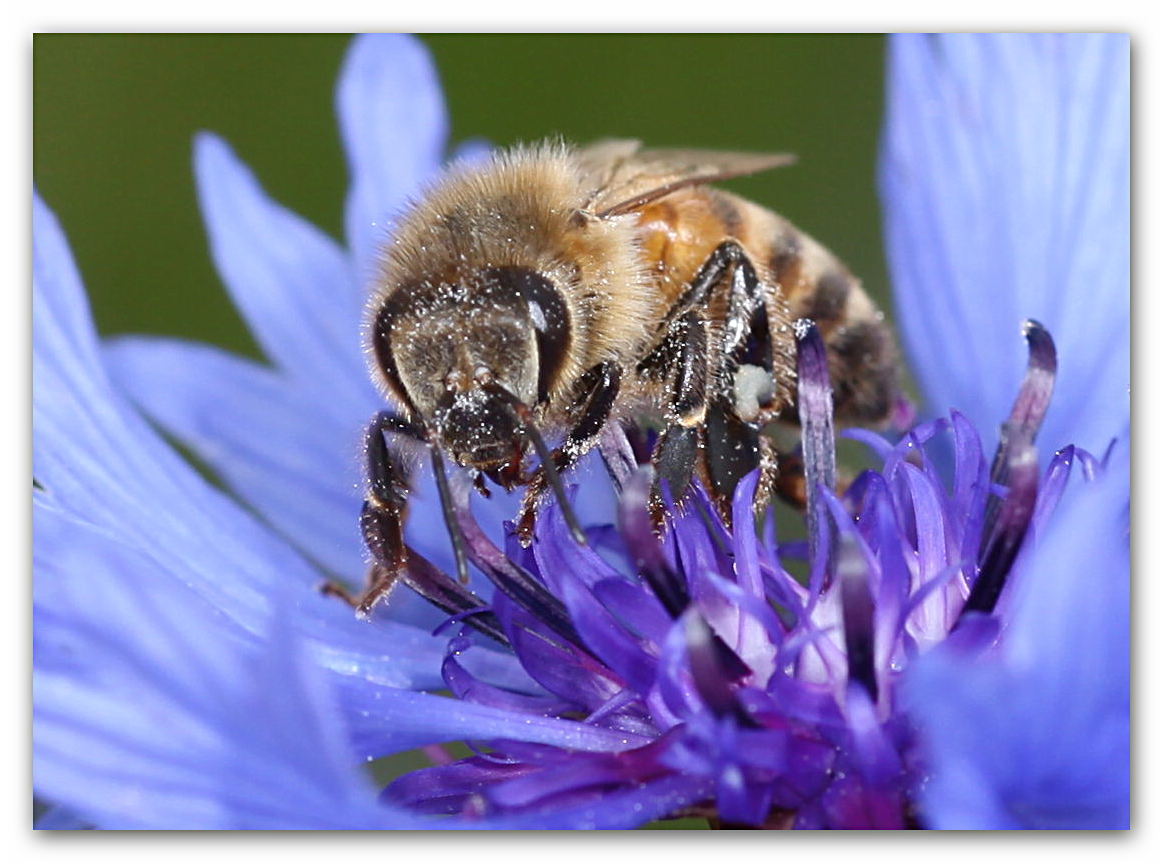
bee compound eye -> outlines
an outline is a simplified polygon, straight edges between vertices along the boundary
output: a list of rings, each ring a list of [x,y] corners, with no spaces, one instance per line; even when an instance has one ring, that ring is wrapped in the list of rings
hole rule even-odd
[[[538,357],[537,398],[539,402],[548,401],[550,391],[560,375],[570,351],[573,337],[570,309],[560,289],[545,275],[532,269],[517,267],[504,267],[490,271],[490,277],[497,285],[503,285],[506,294],[522,297],[535,335]]]

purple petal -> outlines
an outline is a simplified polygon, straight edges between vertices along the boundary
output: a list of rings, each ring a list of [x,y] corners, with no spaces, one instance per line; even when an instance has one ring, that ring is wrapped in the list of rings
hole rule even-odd
[[[646,694],[655,682],[655,661],[632,635],[620,626],[607,610],[578,582],[565,581],[562,586],[562,597],[573,621],[585,644],[602,663],[620,676],[639,693]]]
[[[656,598],[641,586],[618,577],[612,577],[593,585],[592,590],[596,599],[613,614],[622,626],[639,638],[660,646],[673,622]]]
[[[923,797],[925,821],[935,828],[1008,828],[1125,829],[1129,823],[1130,790],[1129,557],[1129,459],[1124,458],[1096,483],[1072,488],[1032,553],[1023,557],[1013,578],[1012,622],[999,650],[977,661],[955,650],[936,650],[909,669],[905,693],[922,734],[922,743],[933,773]]]
[[[604,791],[593,799],[563,808],[549,805],[541,812],[536,809],[518,816],[492,818],[487,826],[497,829],[582,829],[589,830],[634,828],[678,812],[685,808],[709,799],[712,795],[712,783],[700,776],[669,775],[625,791],[613,792]]]
[[[442,666],[443,677],[450,691],[460,700],[482,705],[502,708],[511,711],[541,716],[555,716],[568,711],[569,704],[561,700],[520,694],[501,689],[477,679],[457,661],[457,656],[469,648],[469,639],[455,639]]]

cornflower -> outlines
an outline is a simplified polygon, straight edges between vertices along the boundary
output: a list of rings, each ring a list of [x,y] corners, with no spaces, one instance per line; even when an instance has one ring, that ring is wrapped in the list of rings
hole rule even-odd
[[[450,619],[403,591],[369,625],[317,589],[327,575],[357,579],[364,566],[358,531],[357,431],[379,406],[357,350],[362,284],[387,214],[440,165],[446,126],[434,70],[421,45],[403,37],[361,37],[353,46],[339,86],[340,119],[352,169],[346,250],[274,202],[217,137],[198,139],[195,165],[215,263],[273,365],[256,364],[205,346],[145,338],[98,342],[62,231],[43,202],[34,201],[34,790],[55,806],[45,824],[154,828],[633,827],[670,815],[702,814],[724,825],[818,827],[1126,827],[1129,820],[1129,578],[1127,40],[1121,37],[900,37],[891,43],[889,107],[882,172],[890,256],[904,340],[934,417],[893,443],[857,430],[882,463],[839,494],[833,487],[829,384],[819,339],[808,324],[800,330],[800,406],[811,495],[807,544],[783,541],[748,517],[755,476],[740,483],[730,530],[701,498],[675,513],[661,546],[648,528],[643,472],[627,472],[615,506],[605,482],[582,469],[574,479],[591,546],[574,545],[556,507],[546,508],[529,551],[505,536],[511,501],[457,501],[476,569],[470,608]],[[429,480],[422,478],[408,530],[416,589],[437,595],[453,565]],[[394,780],[378,798],[359,762],[421,747],[438,763]],[[139,409],[205,459],[249,510],[204,482],[142,418]],[[1015,362],[1017,323],[1030,316],[1026,379]],[[978,430],[1006,419],[993,461]],[[441,745],[464,740],[475,754],[455,761]],[[808,561],[806,582],[788,574],[793,557]],[[1054,454],[1040,464],[1034,436]]]

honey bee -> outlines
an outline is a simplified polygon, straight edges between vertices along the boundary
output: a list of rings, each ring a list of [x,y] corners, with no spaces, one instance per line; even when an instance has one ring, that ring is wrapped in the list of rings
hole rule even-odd
[[[609,140],[580,149],[553,142],[498,153],[482,165],[454,166],[400,217],[384,254],[365,317],[365,345],[374,379],[403,413],[380,412],[367,434],[369,489],[360,524],[378,572],[358,605],[365,611],[390,588],[408,562],[402,533],[409,491],[404,461],[390,440],[402,435],[428,447],[462,582],[467,580],[464,541],[454,516],[444,457],[450,457],[484,489],[486,479],[506,488],[526,487],[517,525],[522,543],[531,542],[536,509],[551,492],[579,542],[585,542],[560,478],[596,445],[610,464],[618,459],[612,428],[651,416],[661,428],[650,456],[657,479],[652,501],[656,524],[664,519],[663,482],[677,501],[696,474],[726,515],[738,479],[756,467],[763,469],[762,495],[771,490],[779,463],[763,427],[781,418],[794,420],[796,370],[793,321],[813,318],[827,343],[837,420],[875,425],[888,417],[897,393],[897,351],[883,317],[853,275],[825,248],[776,213],[708,184],[787,165],[789,155],[642,149],[637,141]],[[526,465],[531,450],[540,458],[535,469]]]

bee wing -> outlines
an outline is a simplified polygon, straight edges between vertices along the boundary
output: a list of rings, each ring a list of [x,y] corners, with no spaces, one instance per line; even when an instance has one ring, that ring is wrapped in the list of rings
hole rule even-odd
[[[630,212],[679,189],[756,173],[791,164],[795,161],[795,155],[671,149],[641,150],[638,140],[604,140],[579,151],[579,161],[595,189],[588,207],[600,217],[610,217]]]

